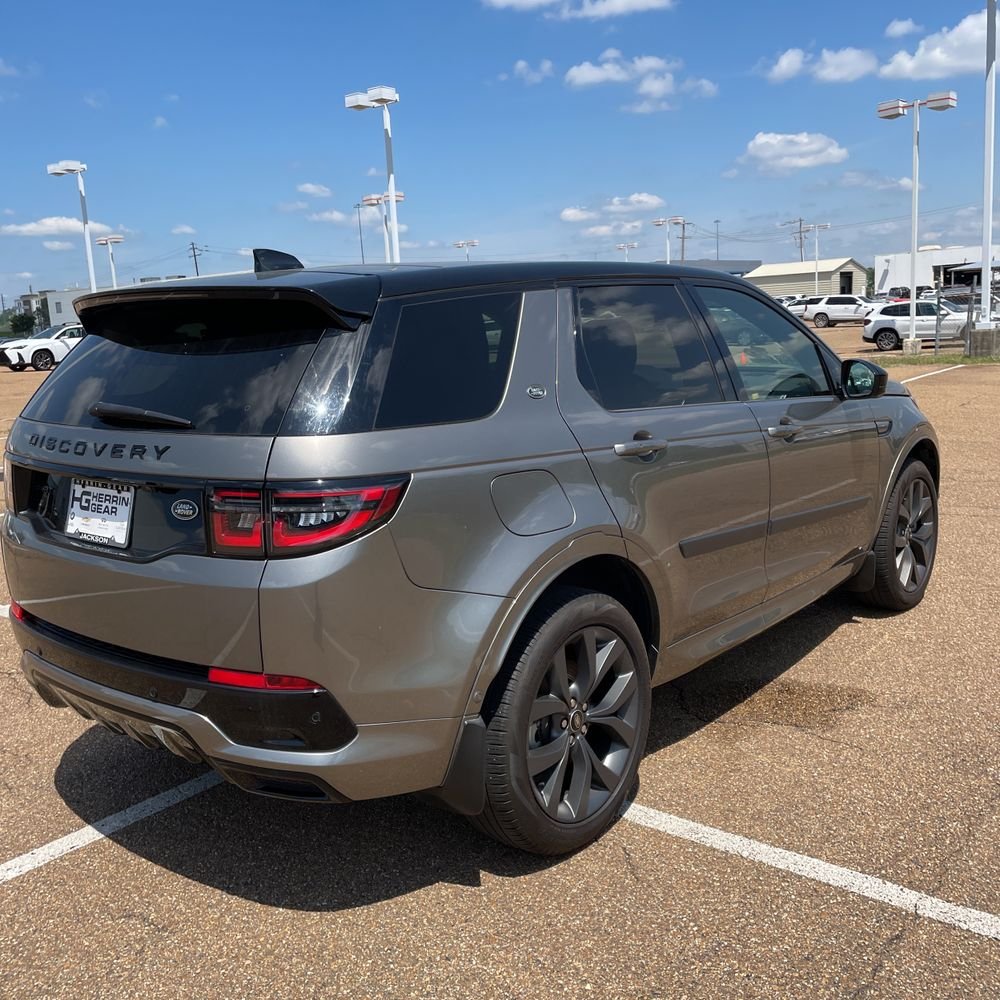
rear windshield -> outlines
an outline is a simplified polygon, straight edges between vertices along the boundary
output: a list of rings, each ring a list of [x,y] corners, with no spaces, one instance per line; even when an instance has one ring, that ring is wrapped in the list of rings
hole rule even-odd
[[[357,338],[359,334],[336,329],[331,318],[312,304],[292,301],[213,299],[119,303],[89,309],[85,323],[89,336],[83,339],[28,403],[23,415],[33,420],[84,427],[107,426],[87,411],[97,402],[139,407],[184,418],[194,425],[190,433],[256,435],[276,435],[296,389],[321,339]]]

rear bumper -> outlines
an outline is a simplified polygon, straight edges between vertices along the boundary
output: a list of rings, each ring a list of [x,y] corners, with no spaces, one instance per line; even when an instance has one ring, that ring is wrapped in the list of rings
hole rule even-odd
[[[71,707],[84,716],[150,747],[161,746],[190,761],[202,760],[246,790],[280,797],[344,802],[424,790],[443,785],[462,721],[457,718],[354,726],[331,696],[224,689],[191,673],[171,669],[170,664],[130,660],[121,650],[93,648],[86,640],[77,641],[37,623],[10,620],[23,651],[21,665],[30,684],[49,705]]]

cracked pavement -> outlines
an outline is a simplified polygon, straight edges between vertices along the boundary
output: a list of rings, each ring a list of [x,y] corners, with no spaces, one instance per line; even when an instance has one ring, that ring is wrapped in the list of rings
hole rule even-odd
[[[6,997],[561,997],[567,995],[624,998],[993,998],[1000,995],[1000,943],[797,876],[623,821],[589,849],[565,859],[536,859],[502,848],[474,832],[463,820],[412,798],[330,807],[280,803],[221,785],[0,887],[0,992]],[[654,692],[652,726],[635,800],[640,804],[849,868],[965,906],[1000,914],[1000,686],[997,681],[999,523],[984,513],[1000,507],[1000,467],[995,437],[1000,421],[1000,368],[976,367],[916,382],[910,387],[938,430],[942,443],[941,540],[934,580],[923,604],[905,616],[880,615],[839,594],[828,597],[742,647]],[[0,621],[0,863],[190,779],[200,770],[45,707],[21,680],[10,630]],[[0,373],[0,420],[11,417],[40,375]],[[846,346],[859,331],[837,327]],[[896,369],[897,379],[934,368]]]

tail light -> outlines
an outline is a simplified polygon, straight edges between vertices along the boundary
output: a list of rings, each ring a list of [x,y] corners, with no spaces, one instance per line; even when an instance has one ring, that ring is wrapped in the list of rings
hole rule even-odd
[[[239,488],[215,488],[210,497],[211,548],[214,554],[252,558],[298,555],[333,547],[372,531],[390,518],[398,506],[409,478],[396,478],[389,481],[335,484],[284,485],[266,490]]]
[[[260,490],[220,488],[213,490],[210,505],[211,536],[213,553],[252,557],[263,555],[263,533],[264,523],[262,505],[262,495]]]
[[[866,326],[870,325],[872,323],[872,319],[868,318],[864,318],[863,325]]]
[[[389,519],[397,507],[406,485],[407,480],[395,480],[390,482],[325,489],[299,489],[282,488],[271,492],[271,546],[274,554],[292,554],[329,547],[357,537],[372,530]]]

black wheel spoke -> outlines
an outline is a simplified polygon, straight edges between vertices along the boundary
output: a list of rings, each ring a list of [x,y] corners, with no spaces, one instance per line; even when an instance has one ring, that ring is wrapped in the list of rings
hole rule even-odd
[[[594,693],[599,687],[611,668],[617,663],[626,651],[625,642],[616,637],[597,650],[596,663],[596,674],[588,689],[583,695],[583,700],[589,701]]]
[[[582,702],[593,689],[598,670],[597,655],[597,632],[595,628],[588,628],[583,631],[577,644],[576,655],[577,672],[574,683],[577,699]]]
[[[552,685],[552,693],[561,699],[564,703],[568,704],[571,698],[565,646],[561,646],[554,656],[550,670]]]
[[[930,562],[933,553],[934,533],[933,524],[926,524],[911,536],[911,547],[919,563],[926,567]]]
[[[572,745],[568,738],[562,741],[562,753],[552,772],[540,790],[540,794],[544,808],[549,815],[555,818],[562,798]]]
[[[582,819],[587,815],[592,781],[593,772],[590,755],[587,751],[585,741],[580,740],[573,744],[570,753],[572,764],[572,773],[565,797],[566,804],[574,819]]]
[[[593,773],[604,788],[611,792],[616,788],[620,776],[602,760],[588,741],[584,740],[583,745],[589,758]]]
[[[534,777],[558,764],[570,742],[569,736],[564,730],[552,741],[537,747],[529,748],[527,758],[529,775]]]
[[[533,704],[529,718],[529,722],[533,723],[555,715],[564,716],[568,714],[570,708],[562,699],[552,694],[546,694],[537,698]]]
[[[605,716],[616,716],[635,694],[637,687],[635,674],[631,671],[618,677],[602,701],[598,705],[591,707],[590,716],[595,722],[601,721]]]

